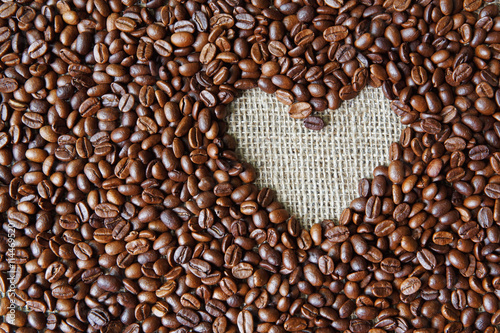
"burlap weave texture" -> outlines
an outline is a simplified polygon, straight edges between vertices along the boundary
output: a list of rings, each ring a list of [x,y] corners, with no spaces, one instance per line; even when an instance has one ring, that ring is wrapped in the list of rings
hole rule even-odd
[[[230,104],[229,131],[238,141],[238,153],[244,160],[253,164],[258,172],[257,185],[276,190],[278,199],[306,226],[327,219],[337,219],[344,208],[348,207],[351,200],[357,196],[358,181],[364,177],[371,177],[373,170],[376,166],[389,163],[388,150],[391,143],[398,140],[403,127],[389,107],[389,102],[384,96],[380,89],[367,88],[354,100],[344,102],[339,110],[327,110],[321,116],[327,125],[322,131],[314,131],[304,128],[301,122],[290,118],[288,114],[288,106],[281,104],[273,95],[268,95],[257,89],[246,92]]]

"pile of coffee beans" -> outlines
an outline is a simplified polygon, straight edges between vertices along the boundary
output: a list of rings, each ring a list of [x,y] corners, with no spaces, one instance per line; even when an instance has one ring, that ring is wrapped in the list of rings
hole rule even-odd
[[[500,320],[500,19],[497,6],[478,0],[182,0],[19,0],[0,3],[0,235],[0,332],[101,332],[105,333],[200,332],[282,333],[289,332],[415,333],[498,332]],[[336,221],[321,221],[307,230],[276,201],[274,191],[255,187],[256,170],[235,154],[236,142],[227,132],[227,106],[241,90],[258,87],[288,105],[291,118],[302,119],[306,128],[321,129],[324,125],[318,113],[353,98],[366,86],[380,87],[407,128],[390,148],[390,165],[375,168],[372,178],[359,181],[359,195]]]

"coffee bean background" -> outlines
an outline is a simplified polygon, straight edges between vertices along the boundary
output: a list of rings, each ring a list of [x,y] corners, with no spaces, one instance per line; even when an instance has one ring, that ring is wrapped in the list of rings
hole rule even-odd
[[[245,160],[255,166],[258,173],[256,184],[260,187],[269,187],[275,189],[277,197],[291,213],[295,215],[304,226],[309,226],[317,221],[340,216],[343,210],[357,195],[358,180],[366,177],[371,178],[374,167],[386,163],[390,144],[398,140],[403,127],[398,118],[390,109],[390,104],[379,89],[368,87],[356,98],[346,102],[337,110],[324,112],[321,116],[327,125],[322,131],[312,131],[304,128],[300,122],[289,117],[286,106],[279,102],[271,95],[267,95],[257,89],[245,92],[229,106],[230,114],[228,118],[229,132],[234,136],[238,143],[237,153]]]
[[[204,2],[176,2],[119,0],[19,1],[0,4],[0,121],[0,210],[4,232],[0,233],[0,315],[4,316],[0,329],[5,332],[244,332],[445,332],[497,332],[500,321],[500,111],[500,17],[497,5],[479,1],[331,0],[311,2],[217,0]],[[227,133],[227,107],[241,91],[259,87],[290,107],[287,113],[309,130],[322,130],[326,124],[318,115],[356,97],[368,85],[380,88],[402,123],[408,125],[389,149],[389,164],[375,167],[372,178],[359,180],[358,195],[335,221],[323,219],[307,229],[279,202],[273,190],[255,186],[256,168],[238,157],[236,139]],[[7,300],[8,273],[15,288]],[[9,303],[16,305],[15,316],[7,317]]]

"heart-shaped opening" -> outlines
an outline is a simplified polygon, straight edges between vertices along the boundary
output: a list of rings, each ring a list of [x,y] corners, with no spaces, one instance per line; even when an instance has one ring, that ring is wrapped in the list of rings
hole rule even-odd
[[[366,88],[355,99],[344,102],[340,108],[334,111],[328,110],[320,115],[328,126],[320,131],[312,131],[304,127],[301,121],[291,119],[288,115],[288,107],[279,102],[273,95],[268,95],[257,89],[246,92],[230,105],[231,114],[228,118],[229,131],[238,140],[238,153],[245,160],[255,166],[259,174],[256,184],[260,187],[268,187],[276,190],[279,201],[307,227],[324,219],[338,218],[342,212],[357,195],[357,185],[360,179],[370,176],[376,166],[389,163],[388,150],[391,143],[398,140],[403,127],[398,118],[389,107],[390,102],[386,99],[380,89]]]

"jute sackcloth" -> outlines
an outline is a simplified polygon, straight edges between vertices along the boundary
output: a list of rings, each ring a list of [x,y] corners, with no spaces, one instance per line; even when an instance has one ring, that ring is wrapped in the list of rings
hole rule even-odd
[[[339,110],[328,110],[319,114],[327,125],[322,131],[313,131],[305,128],[300,120],[294,120],[288,116],[288,106],[282,104],[273,96],[256,89],[244,93],[230,104],[229,131],[238,141],[238,154],[246,161],[254,165],[258,172],[257,186],[275,189],[280,202],[306,226],[327,219],[338,219],[341,213],[357,195],[358,181],[365,177],[371,178],[374,167],[389,163],[388,150],[391,143],[398,140],[403,128],[380,89],[366,88],[353,100],[344,102]]]

